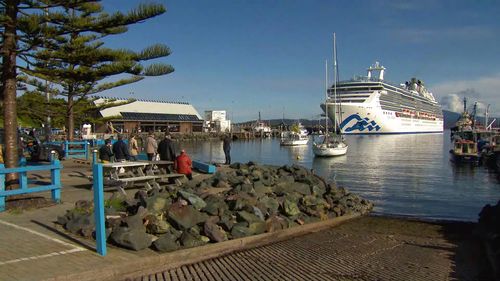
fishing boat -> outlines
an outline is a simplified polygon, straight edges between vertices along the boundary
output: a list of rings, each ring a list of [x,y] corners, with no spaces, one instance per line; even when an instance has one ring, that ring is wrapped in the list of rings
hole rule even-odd
[[[290,130],[282,132],[281,135],[280,145],[285,146],[290,146],[307,145],[307,144],[309,140],[308,132],[303,125],[299,122],[299,123],[293,125],[290,129]]]
[[[474,106],[473,115],[471,116],[467,111],[467,101],[464,97],[464,110],[463,112],[455,124],[455,127],[451,128],[451,139],[453,148],[450,151],[451,156],[450,161],[457,163],[461,163],[465,162],[477,164],[479,162],[480,156],[478,145],[478,132],[475,127],[475,111],[476,105]]]
[[[328,121],[329,117],[326,113],[325,124],[325,128],[326,132],[322,142],[320,143],[313,143],[313,152],[315,156],[323,157],[338,156],[344,155],[347,153],[348,147],[340,130],[338,121],[342,119],[340,110],[337,109],[336,97],[336,87],[338,78],[337,67],[336,50],[335,33],[334,36],[334,71],[333,102],[334,102],[333,106],[335,107],[333,111],[335,114],[333,119],[335,125],[335,129],[331,135],[329,134],[328,127]],[[328,95],[328,64],[326,61],[325,65],[326,73],[326,79],[325,112],[329,112],[328,109],[329,100]]]
[[[271,127],[261,120],[261,115],[259,111],[259,119],[253,124],[252,128],[253,132],[256,137],[265,138],[267,138],[271,136],[272,131]]]

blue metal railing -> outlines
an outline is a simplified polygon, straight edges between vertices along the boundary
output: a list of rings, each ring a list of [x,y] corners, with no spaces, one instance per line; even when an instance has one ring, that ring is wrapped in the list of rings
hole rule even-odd
[[[89,159],[89,151],[90,143],[87,141],[56,141],[52,142],[49,142],[49,144],[59,145],[62,146],[65,152],[65,157],[66,159],[75,158],[80,158]],[[77,146],[80,148],[75,148],[75,146]]]
[[[51,190],[51,197],[56,203],[60,203],[61,191],[61,187],[60,174],[62,167],[59,160],[52,154],[50,165],[23,166],[12,168],[5,168],[4,164],[0,164],[0,212],[5,211],[5,200],[7,196],[33,193],[47,191]],[[51,181],[50,185],[28,186],[28,177],[26,173],[36,171],[46,171],[51,170]],[[5,190],[5,180],[6,174],[10,174],[16,172],[19,176],[19,189]],[[25,160],[20,162],[20,165],[26,165]]]
[[[92,154],[93,182],[94,207],[94,211],[96,230],[96,250],[100,255],[105,256],[107,252],[106,243],[105,223],[104,200],[103,184],[104,182],[103,172],[103,168],[102,164],[97,162],[97,150],[94,150]]]

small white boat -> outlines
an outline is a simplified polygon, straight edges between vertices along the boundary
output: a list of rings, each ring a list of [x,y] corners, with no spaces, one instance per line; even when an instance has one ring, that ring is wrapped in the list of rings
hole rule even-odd
[[[338,120],[343,119],[334,117],[336,130],[335,130],[332,137],[328,132],[328,115],[326,115],[325,121],[325,125],[326,132],[322,142],[320,143],[313,143],[313,152],[315,156],[323,157],[338,156],[344,155],[347,153],[348,147],[344,140],[342,135],[337,133],[339,127]],[[337,73],[336,56],[335,37],[334,33],[334,72],[335,76],[334,81],[334,102],[336,99],[336,91]],[[326,108],[325,112],[328,112],[328,65],[327,62],[325,66],[326,70],[326,99],[325,104]],[[337,107],[336,103],[334,103],[334,108],[333,112],[339,112],[339,115],[341,115]]]
[[[254,133],[256,137],[265,138],[267,138],[271,136],[272,130],[270,126],[268,126],[263,122],[257,122],[253,128]]]
[[[309,140],[308,131],[299,123],[291,127],[291,131],[286,131],[281,134],[281,136],[280,145],[285,146],[290,146],[307,145],[307,144]]]
[[[272,131],[271,127],[261,120],[261,116],[259,111],[259,118],[254,124],[252,127],[253,132],[256,137],[265,138],[267,138],[271,136]]]

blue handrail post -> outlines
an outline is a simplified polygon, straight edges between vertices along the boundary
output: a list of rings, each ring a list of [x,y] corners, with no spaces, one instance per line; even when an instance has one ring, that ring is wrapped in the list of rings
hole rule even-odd
[[[85,159],[88,160],[89,158],[89,154],[90,144],[89,142],[85,142],[84,146],[85,152]]]
[[[106,248],[105,218],[104,213],[104,204],[103,181],[103,169],[102,164],[98,163],[95,161],[93,163],[93,181],[94,203],[94,211],[96,226],[96,245],[97,251],[100,255],[105,256],[107,251]],[[95,160],[97,152],[95,149],[93,152],[93,160]]]
[[[92,163],[95,164],[97,160],[97,150],[93,150],[92,157]]]
[[[3,191],[5,191],[5,174],[1,173],[0,176],[0,192]],[[0,212],[6,211],[5,210],[5,200],[6,196],[4,196],[0,195]],[[0,164],[0,169],[2,169],[4,168],[4,164]]]
[[[51,185],[56,186],[57,184],[58,188],[52,189],[51,192],[52,200],[57,203],[60,203],[61,199],[61,190],[60,169],[60,163],[59,159],[55,156],[55,152],[51,150],[51,165],[53,166],[51,169]]]
[[[69,153],[69,143],[66,139],[66,141],[64,141],[64,149],[68,159],[70,158]]]
[[[27,161],[25,157],[23,156],[22,155],[19,161],[19,166],[22,167],[20,166],[25,166],[27,165]]]

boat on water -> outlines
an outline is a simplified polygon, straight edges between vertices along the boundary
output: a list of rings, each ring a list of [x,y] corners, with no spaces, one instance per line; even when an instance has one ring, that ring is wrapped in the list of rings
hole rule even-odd
[[[332,98],[334,90],[332,86],[328,91],[330,98],[321,107],[333,121],[340,110],[345,118],[338,124],[343,134],[387,134],[410,133],[443,133],[443,111],[431,92],[426,89],[422,81],[414,78],[400,85],[390,83],[384,80],[385,67],[376,62],[367,69],[367,76],[357,76],[350,80],[339,81],[336,86],[336,102]],[[328,103],[328,111],[326,105]]]
[[[462,163],[466,162],[475,164],[479,163],[480,157],[480,150],[478,143],[481,139],[480,130],[476,126],[475,119],[476,104],[472,115],[467,112],[467,101],[464,97],[464,110],[455,124],[455,125],[451,130],[451,136],[452,148],[450,151],[451,156],[450,161],[457,163]]]
[[[259,111],[259,119],[253,124],[252,129],[253,132],[256,137],[264,138],[268,138],[271,137],[272,131],[271,127],[261,120],[261,115]]]
[[[329,117],[327,114],[325,117],[325,128],[326,132],[322,142],[318,143],[313,143],[313,152],[315,156],[324,157],[338,156],[345,155],[348,149],[348,145],[346,144],[338,123],[342,118],[342,111],[334,109],[333,112],[335,128],[334,132],[331,135],[328,130],[328,121]],[[333,107],[340,107],[341,103],[337,104],[336,99],[337,97],[336,92],[337,78],[338,76],[337,71],[336,54],[336,50],[335,33],[334,36],[334,74],[333,97],[334,102]],[[326,61],[325,65],[326,81],[325,104],[325,112],[328,112],[329,107],[328,98],[328,64]]]
[[[307,145],[309,138],[308,132],[303,125],[300,122],[291,126],[290,130],[282,132],[281,135],[280,145],[285,146],[290,146]]]
[[[450,160],[456,163],[461,163],[468,162],[476,164],[482,160],[483,163],[497,168],[500,163],[499,157],[500,151],[497,144],[500,143],[500,132],[492,127],[493,122],[488,125],[487,117],[488,111],[486,113],[485,122],[485,126],[478,125],[476,118],[477,103],[475,103],[471,115],[467,110],[467,98],[463,99],[464,109],[458,120],[456,121],[455,126],[450,129],[451,135],[452,148],[450,151],[451,156]]]

